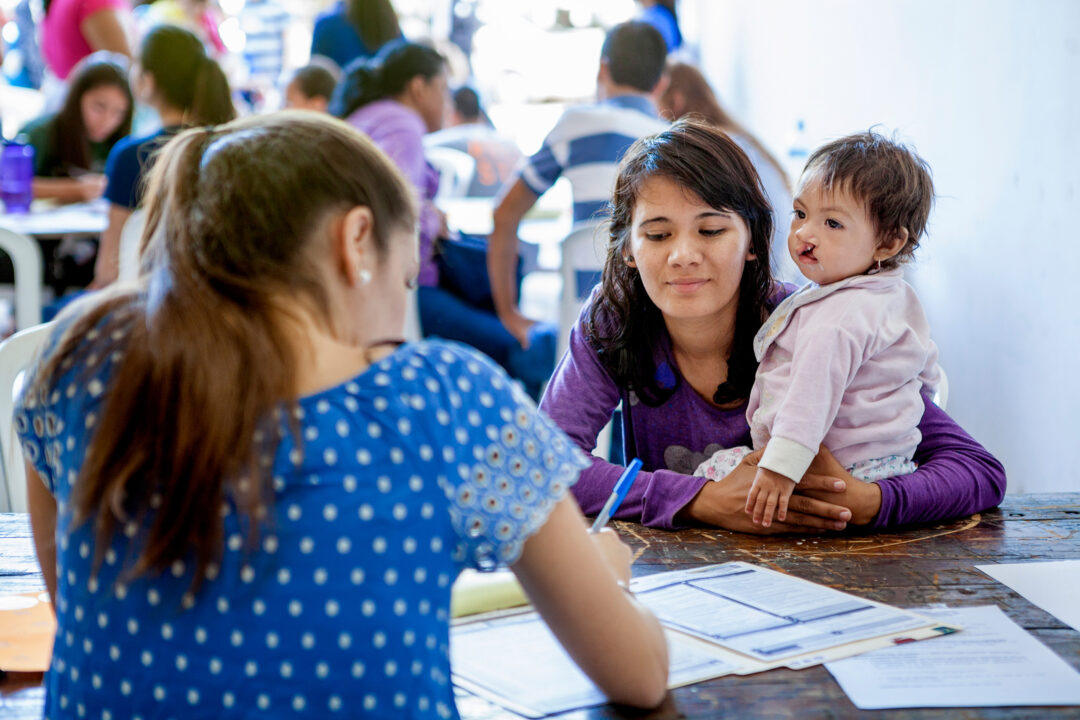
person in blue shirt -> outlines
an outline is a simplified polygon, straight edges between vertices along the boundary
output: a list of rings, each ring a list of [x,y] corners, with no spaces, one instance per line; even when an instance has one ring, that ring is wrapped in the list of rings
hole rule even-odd
[[[330,59],[344,69],[355,60],[371,58],[389,41],[403,37],[396,12],[389,0],[340,0],[316,18],[312,35],[311,56],[319,55]]]
[[[161,129],[147,136],[128,136],[115,145],[109,155],[105,169],[107,183],[104,195],[109,204],[108,224],[101,237],[92,288],[101,288],[115,280],[118,272],[120,234],[129,216],[141,203],[145,177],[157,150],[184,126],[217,124],[229,121],[236,116],[227,79],[217,62],[208,57],[201,41],[188,30],[173,25],[159,25],[146,34],[141,45],[137,75],[132,84],[137,97],[156,111],[161,121]]]
[[[38,556],[58,620],[52,660],[46,679],[46,717],[334,717],[455,718],[448,642],[451,583],[462,569],[509,566],[568,653],[613,701],[653,707],[665,697],[668,665],[665,639],[656,618],[618,585],[629,578],[630,552],[611,531],[590,535],[568,490],[589,461],[491,360],[460,345],[439,341],[401,344],[408,289],[417,274],[416,204],[409,183],[372,142],[337,119],[309,112],[289,111],[185,131],[165,145],[150,175],[144,272],[137,282],[87,297],[64,312],[17,405],[15,421],[27,461],[30,510]]]
[[[669,53],[673,52],[681,47],[683,43],[683,38],[679,26],[676,8],[676,0],[638,0],[642,8],[637,20],[648,23],[657,29],[663,37]]]

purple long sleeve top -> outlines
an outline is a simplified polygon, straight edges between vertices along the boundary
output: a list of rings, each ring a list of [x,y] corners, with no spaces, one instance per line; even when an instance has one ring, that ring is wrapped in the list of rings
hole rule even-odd
[[[580,320],[571,331],[569,345],[539,405],[586,453],[595,448],[597,436],[621,400],[623,404],[622,429],[628,457],[640,457],[644,467],[615,516],[659,528],[676,529],[687,524],[679,514],[709,479],[691,476],[695,468],[718,449],[751,444],[745,404],[724,411],[709,404],[681,377],[665,331],[653,357],[661,386],[675,388],[668,400],[656,408],[639,401],[634,393],[620,387],[602,364],[597,351],[585,339]],[[883,527],[962,516],[996,506],[1005,494],[1006,480],[1003,465],[927,398],[919,428],[923,437],[913,457],[920,467],[912,474],[879,481],[883,503],[870,526]],[[591,466],[584,471],[572,490],[585,514],[597,514],[608,497],[623,468],[593,457]]]
[[[420,254],[420,271],[417,279],[420,285],[433,286],[438,284],[438,271],[432,256],[432,244],[438,232],[440,222],[433,201],[438,185],[438,172],[425,161],[422,138],[427,131],[425,123],[416,111],[393,99],[384,99],[364,105],[349,116],[347,122],[369,136],[374,143],[387,154],[415,188],[420,206],[419,226]]]

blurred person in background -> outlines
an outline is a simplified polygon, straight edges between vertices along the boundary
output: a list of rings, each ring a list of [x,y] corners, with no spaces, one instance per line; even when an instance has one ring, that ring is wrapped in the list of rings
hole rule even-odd
[[[131,30],[133,26],[131,7],[127,0],[42,0],[42,5],[45,13],[41,28],[42,52],[48,67],[59,80],[65,80],[78,62],[95,51],[104,50],[132,56]]]
[[[217,125],[233,119],[236,115],[228,82],[219,64],[208,56],[202,42],[188,30],[173,25],[161,25],[151,30],[143,40],[135,72],[134,90],[137,98],[154,109],[160,118],[162,128],[149,136],[130,136],[118,142],[110,154],[106,166],[107,186],[104,194],[109,203],[108,224],[102,236],[95,268],[94,288],[104,287],[116,279],[118,271],[120,234],[131,213],[141,205],[145,177],[159,148],[185,127]]]
[[[143,34],[155,26],[165,24],[180,26],[194,33],[202,42],[211,56],[219,58],[227,52],[218,29],[222,19],[216,6],[207,0],[157,0],[154,2],[142,5],[135,12],[137,24]]]
[[[327,61],[315,61],[310,64],[296,70],[291,76],[284,90],[285,108],[311,110],[319,112],[327,112],[329,103],[341,73]]]
[[[787,239],[790,226],[793,200],[789,181],[781,165],[760,141],[738,123],[723,109],[701,71],[692,65],[678,62],[669,64],[667,71],[667,83],[661,85],[657,103],[661,115],[672,121],[688,116],[694,116],[722,130],[747,154],[760,178],[773,212],[773,230],[771,244],[772,273],[776,279],[800,285],[805,283],[805,279],[793,262],[787,248]]]
[[[452,95],[453,106],[447,127],[424,138],[425,147],[449,147],[468,154],[476,161],[476,170],[466,195],[470,197],[495,197],[512,175],[523,156],[516,143],[502,135],[496,130],[480,103],[479,96],[473,88],[466,85],[455,90]]]
[[[373,57],[386,43],[403,37],[396,12],[390,0],[338,0],[331,8],[316,18],[312,35],[311,56],[320,55],[328,58],[344,68],[357,59]]]
[[[673,52],[682,46],[683,40],[679,26],[676,8],[676,0],[637,0],[643,8],[637,19],[651,25],[657,29],[663,37],[669,53]]]
[[[104,168],[109,152],[118,141],[130,133],[133,110],[133,100],[128,81],[128,64],[126,56],[100,51],[85,58],[69,77],[69,88],[60,112],[41,115],[20,130],[20,139],[35,148],[35,163],[34,196],[64,202],[89,201],[101,196],[105,188]]]
[[[621,156],[638,138],[664,130],[668,124],[658,116],[651,95],[662,78],[667,53],[663,37],[653,26],[634,20],[617,25],[609,31],[602,46],[597,79],[597,103],[568,108],[545,138],[541,148],[524,163],[515,180],[505,190],[494,212],[494,228],[488,243],[487,264],[495,307],[499,320],[524,349],[531,347],[544,327],[521,313],[517,298],[518,227],[528,210],[564,175],[571,184],[573,196],[573,219],[575,226],[599,222],[608,203]],[[549,368],[554,369],[555,357],[552,349]]]

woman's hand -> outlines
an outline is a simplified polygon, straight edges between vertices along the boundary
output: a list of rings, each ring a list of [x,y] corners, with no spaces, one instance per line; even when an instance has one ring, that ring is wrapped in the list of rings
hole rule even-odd
[[[751,452],[739,465],[720,481],[706,483],[683,512],[697,522],[735,531],[759,534],[770,534],[819,530],[842,530],[855,515],[842,503],[849,502],[847,488],[856,483],[828,453],[827,458],[831,463],[819,464],[825,449],[799,484],[796,493],[790,498],[786,522],[777,522],[767,528],[754,524],[750,515],[745,512],[746,500],[757,471],[757,463],[762,455],[762,451]],[[865,511],[869,506],[868,502],[861,510]],[[833,474],[834,469],[839,469],[839,474]]]
[[[629,583],[631,577],[632,551],[611,528],[603,528],[600,532],[589,536],[607,563],[612,569],[617,579],[625,583]]]
[[[822,446],[803,479],[796,489],[796,493],[803,494],[808,498],[842,505],[851,511],[850,523],[859,526],[869,524],[877,515],[881,506],[881,490],[876,483],[859,481],[849,474],[828,449]],[[844,490],[823,492],[814,484],[807,484],[807,479],[813,476],[830,480],[839,479],[845,483]]]

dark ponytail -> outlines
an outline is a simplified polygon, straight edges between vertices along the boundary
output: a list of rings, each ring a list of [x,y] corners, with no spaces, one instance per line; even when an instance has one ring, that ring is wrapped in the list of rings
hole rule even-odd
[[[385,44],[374,58],[356,60],[345,68],[342,79],[337,86],[329,105],[329,112],[337,117],[346,118],[360,108],[375,101],[400,95],[414,77],[420,76],[428,81],[444,72],[446,59],[434,49],[426,45],[398,40]]]
[[[384,257],[391,239],[415,228],[416,212],[411,187],[386,156],[361,134],[337,120],[315,114],[286,112],[240,120],[215,129],[197,128],[178,135],[164,147],[151,173],[141,274],[138,284],[107,289],[70,313],[78,316],[37,378],[31,392],[47,392],[71,365],[90,369],[104,357],[113,357],[112,378],[71,498],[76,523],[93,522],[99,555],[108,547],[116,531],[131,523],[143,533],[134,549],[133,575],[162,570],[179,560],[192,565],[194,593],[223,551],[222,508],[236,509],[252,544],[273,500],[271,470],[285,413],[297,402],[297,351],[283,328],[282,316],[304,306],[322,323],[332,327],[334,319],[319,255],[327,251],[318,231],[333,213],[364,205],[372,210],[376,246]],[[95,331],[97,342],[85,341]]]
[[[227,122],[236,116],[227,79],[217,62],[207,56],[205,49],[197,37],[186,29],[170,25],[161,25],[152,29],[144,38],[140,54],[141,69],[153,77],[156,91],[165,103],[184,112],[187,125],[209,125]]]
[[[375,53],[386,43],[401,37],[402,33],[396,12],[389,0],[348,0],[346,12],[346,16],[361,38],[369,53]]]
[[[222,124],[235,119],[236,115],[227,78],[218,63],[212,59],[204,56],[199,65],[195,79],[192,101],[188,114],[188,124],[197,126]]]

